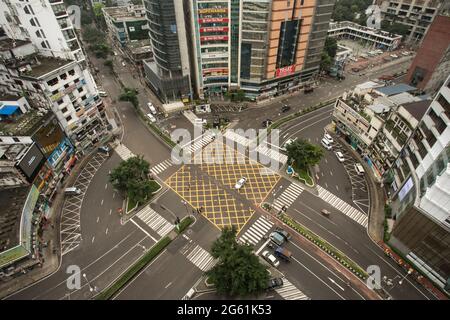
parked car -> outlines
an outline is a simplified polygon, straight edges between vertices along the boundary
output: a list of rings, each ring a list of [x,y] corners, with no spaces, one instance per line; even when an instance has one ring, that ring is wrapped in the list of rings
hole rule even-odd
[[[151,113],[147,114],[147,116],[152,123],[155,123],[156,122],[156,118],[151,114],[149,114]]]
[[[77,195],[81,194],[81,190],[79,188],[73,187],[69,187],[65,189],[65,194],[68,195]]]
[[[99,96],[102,97],[107,97],[108,96],[107,92],[103,91],[98,91]]]
[[[235,185],[235,189],[239,189],[237,190],[241,189],[247,180],[247,178],[243,177],[240,179],[239,179]]]
[[[330,150],[332,149],[332,147],[330,143],[329,143],[327,139],[323,138],[321,141],[321,143],[325,149]]]
[[[297,140],[297,136],[296,138],[292,139],[291,138],[287,140],[286,141],[283,145],[281,149],[281,150],[286,152],[287,151],[286,148],[288,145],[296,141]]]
[[[344,162],[345,160],[344,156],[343,155],[340,151],[338,151],[335,153],[337,158],[340,162]]]
[[[282,112],[288,112],[291,108],[291,107],[287,105],[283,105],[283,107],[281,109]]]
[[[325,139],[328,140],[329,143],[333,143],[334,141],[332,137],[327,133],[325,133],[324,136]]]
[[[111,149],[107,146],[100,146],[99,148],[98,146],[98,151],[106,154],[109,154],[110,150]]]
[[[269,237],[271,240],[273,242],[279,246],[282,246],[286,240],[285,240],[284,236],[280,234],[277,232],[272,232]]]
[[[283,286],[283,279],[281,278],[273,278],[269,280],[268,281],[267,288],[265,289],[269,290],[277,288]]]
[[[364,175],[365,171],[362,165],[358,163],[355,163],[354,167],[356,172],[357,172],[358,175]]]
[[[276,268],[279,266],[280,262],[276,259],[274,255],[270,254],[271,253],[267,250],[266,250],[262,253],[262,257],[273,266]]]
[[[328,216],[330,215],[330,211],[326,210],[327,209],[322,209],[321,212],[323,215]]]

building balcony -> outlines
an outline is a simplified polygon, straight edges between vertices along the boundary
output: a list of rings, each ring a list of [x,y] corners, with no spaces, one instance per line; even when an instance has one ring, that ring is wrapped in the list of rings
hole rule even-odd
[[[63,0],[49,0],[49,3],[52,4],[63,4]]]

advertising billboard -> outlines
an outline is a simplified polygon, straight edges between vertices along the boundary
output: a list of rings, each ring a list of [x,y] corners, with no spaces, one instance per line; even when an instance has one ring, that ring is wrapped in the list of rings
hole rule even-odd
[[[17,165],[25,175],[30,183],[33,180],[42,166],[45,161],[45,158],[36,143],[33,143],[24,156]]]
[[[229,27],[203,27],[201,28],[200,29],[200,33],[207,32],[227,32],[229,31]]]
[[[64,139],[65,135],[59,125],[57,120],[55,116],[52,116],[45,125],[44,125],[32,136],[33,140],[37,143],[41,150],[44,154],[47,159],[61,142]]]
[[[56,168],[61,161],[62,160],[66,159],[67,156],[73,154],[74,150],[74,149],[70,141],[66,136],[63,140],[48,158],[48,161],[53,168]]]
[[[228,24],[229,20],[228,18],[200,18],[202,19],[198,19],[198,21],[200,24],[205,23],[212,23],[227,22]]]
[[[295,65],[290,65],[285,67],[276,69],[276,77],[283,77],[294,73],[295,71]]]
[[[205,8],[203,9],[199,9],[198,12],[199,14],[203,14],[220,13],[227,13],[228,9],[226,8]]]
[[[217,36],[217,35],[215,36],[201,36],[200,39],[202,42],[207,41],[211,41],[226,40],[226,42],[229,38],[228,36],[224,35]]]

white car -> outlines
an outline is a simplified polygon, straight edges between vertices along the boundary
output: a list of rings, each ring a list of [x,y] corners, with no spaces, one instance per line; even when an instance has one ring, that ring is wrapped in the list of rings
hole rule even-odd
[[[152,123],[155,123],[156,122],[156,118],[151,114],[149,114],[151,113],[147,114],[147,116]]]
[[[247,180],[247,178],[243,177],[240,179],[239,179],[235,185],[235,189],[239,189],[242,188],[242,187],[245,183]]]
[[[325,132],[324,137],[329,143],[333,143],[334,141],[332,137],[327,133],[326,134]]]
[[[291,138],[287,140],[286,141],[283,145],[281,149],[282,151],[287,152],[286,147],[290,144],[296,141],[297,140],[297,136],[296,138],[292,139]]]
[[[262,253],[262,257],[273,266],[276,268],[279,266],[280,262],[276,259],[274,255],[270,254],[268,250],[267,250]]]
[[[151,102],[147,102],[149,103],[147,104],[151,112],[151,113],[155,115],[157,113],[156,109]]]
[[[345,160],[343,154],[339,151],[338,151],[334,154],[336,154],[337,158],[340,162],[344,162]]]

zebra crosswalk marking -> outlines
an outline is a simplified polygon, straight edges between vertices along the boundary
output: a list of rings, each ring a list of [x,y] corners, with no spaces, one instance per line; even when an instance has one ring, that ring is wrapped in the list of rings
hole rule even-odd
[[[171,159],[167,159],[152,167],[150,170],[153,174],[159,174],[164,171],[168,168],[172,166],[173,164],[172,160]]]
[[[126,160],[134,156],[134,154],[124,145],[122,144],[118,144],[114,149],[119,156],[124,160]]]
[[[261,240],[268,232],[273,225],[273,223],[265,218],[266,217],[261,216],[251,225],[239,239],[239,241],[243,243],[247,242],[253,245],[254,245],[258,244]]]
[[[283,286],[279,287],[274,290],[285,300],[309,300],[309,298],[301,291],[293,285],[290,281],[285,278],[283,278]]]
[[[273,206],[276,210],[280,210],[284,206],[289,207],[298,197],[302,192],[304,189],[303,187],[295,183],[291,183],[274,202]]]
[[[163,237],[169,233],[175,226],[169,222],[155,211],[149,206],[146,206],[138,213],[136,215],[139,219],[147,225],[159,235]]]
[[[187,250],[184,254],[188,260],[201,270],[205,272],[212,268],[215,264],[216,262],[209,252],[204,249],[200,246],[199,245],[195,245],[192,250]]]

